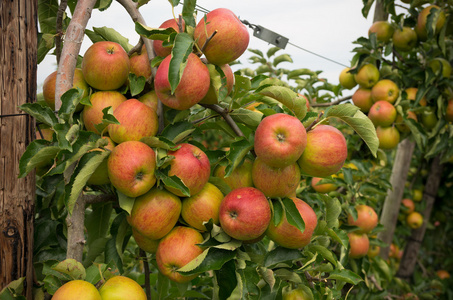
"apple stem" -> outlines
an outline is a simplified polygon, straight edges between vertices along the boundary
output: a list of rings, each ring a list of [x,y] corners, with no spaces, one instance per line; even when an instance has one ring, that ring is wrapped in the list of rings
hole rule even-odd
[[[325,112],[321,111],[316,119],[316,120],[313,121],[306,129],[307,132],[311,130],[314,126],[316,124],[319,122],[324,113]]]
[[[201,49],[201,53],[202,51],[203,53],[206,48],[208,44],[217,33],[219,31],[215,30],[211,35],[211,36],[208,37],[205,42]]]

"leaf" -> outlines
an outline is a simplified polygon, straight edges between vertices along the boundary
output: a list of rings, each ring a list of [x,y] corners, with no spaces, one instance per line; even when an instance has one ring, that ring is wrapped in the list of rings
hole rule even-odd
[[[225,263],[231,260],[236,256],[236,252],[228,250],[215,248],[211,247],[203,251],[203,253],[180,269],[177,270],[184,275],[189,275],[196,274],[204,272],[211,270],[220,270]]]
[[[140,76],[138,77],[133,73],[129,73],[129,84],[131,96],[133,97],[139,94],[143,91],[144,88],[146,83],[146,79],[144,76]]]
[[[296,249],[290,249],[282,247],[279,246],[269,252],[268,253],[265,258],[263,264],[264,267],[269,268],[273,268],[278,265],[284,263],[282,264],[287,264],[291,265],[292,260],[298,260],[302,258],[304,258],[303,257],[300,251]]]
[[[84,280],[86,275],[86,273],[85,269],[82,264],[74,259],[67,259],[55,265],[52,269],[61,273],[69,275],[73,280]]]
[[[157,169],[155,173],[157,179],[162,181],[163,182],[165,186],[169,187],[174,188],[182,192],[186,197],[190,197],[190,192],[188,188],[182,181],[180,178],[174,175],[172,176],[168,176],[168,171],[166,170],[161,170]]]
[[[237,270],[237,272],[240,276],[242,283],[242,299],[261,299],[261,292],[259,288],[258,289],[258,284],[261,278],[258,273],[256,265],[250,261],[246,261],[246,267],[242,269]]]
[[[180,33],[176,35],[174,44],[171,55],[172,55],[169,66],[168,75],[168,79],[170,84],[171,90],[171,94],[175,94],[174,93],[179,83],[185,69],[189,55],[192,53],[193,49],[194,42],[192,36],[186,33]]]
[[[196,4],[196,0],[184,0],[183,8],[182,11],[182,15],[183,19],[185,22],[186,26],[196,27],[196,20],[194,16]]]
[[[229,162],[229,163],[225,170],[225,177],[227,177],[231,175],[231,174],[234,170],[242,161],[249,151],[253,148],[253,144],[243,137],[239,137],[230,145],[230,149],[227,154],[227,158]]]
[[[312,76],[317,76],[317,73],[309,69],[303,68],[299,69],[298,69],[290,71],[287,76],[288,80],[294,79],[298,79],[300,76],[307,75],[311,77]]]
[[[102,133],[109,124],[120,124],[120,123],[115,117],[113,114],[113,110],[112,106],[107,106],[109,107],[105,107],[102,111],[103,115],[101,123],[95,125],[95,129],[99,132]]]
[[[373,124],[369,118],[357,107],[351,104],[341,104],[329,108],[325,114],[326,119],[332,117],[336,117],[340,119],[349,125],[363,140],[366,143],[374,157],[376,157],[377,149],[378,151],[379,141],[377,137],[375,128]]]
[[[340,269],[336,269],[332,271],[327,279],[329,279],[340,280],[351,284],[356,285],[363,280],[360,276],[350,270],[346,269],[338,270]]]
[[[327,234],[333,239],[338,242],[344,247],[347,248],[349,243],[349,240],[347,234],[343,230],[336,228],[328,228],[327,230]]]
[[[258,112],[242,108],[238,108],[231,112],[230,115],[233,119],[235,122],[243,124],[252,129],[256,129],[260,122],[263,117],[263,114]]]
[[[279,64],[283,62],[290,62],[292,63],[293,61],[290,55],[286,54],[282,54],[275,58],[274,58],[273,63],[274,67],[275,67]]]
[[[282,221],[283,217],[283,205],[280,198],[276,201],[272,201],[273,213],[273,220],[272,220],[276,227]]]
[[[236,266],[234,260],[230,260],[225,263],[221,269],[215,271],[215,277],[219,292],[219,300],[224,300],[228,299],[238,285],[238,281],[236,275]]]
[[[332,198],[326,195],[325,195],[318,193],[317,196],[325,203],[326,209],[326,218],[327,226],[330,228],[338,228],[339,226],[339,217],[342,211],[340,201],[336,198]]]
[[[247,77],[236,74],[234,74],[235,79],[234,83],[235,82],[233,91],[232,96],[233,94],[233,99],[238,99],[242,97],[248,93],[250,91],[251,87],[251,80]]]
[[[305,229],[305,225],[304,221],[299,212],[293,200],[289,198],[286,197],[282,199],[282,201],[284,206],[286,219],[287,219],[288,223],[294,226],[300,230],[302,233]]]
[[[136,21],[135,26],[135,31],[140,35],[149,39],[154,40],[159,40],[163,41],[168,39],[169,35],[176,32],[174,28],[170,27],[171,28],[152,28],[144,25]]]
[[[130,215],[135,201],[135,198],[126,196],[124,194],[117,190],[118,199],[119,203],[119,206],[124,210]]]
[[[330,262],[335,266],[338,264],[337,259],[333,253],[325,247],[320,245],[310,244],[306,247],[308,247],[309,251],[320,254],[322,257]]]
[[[124,37],[118,32],[115,29],[106,27],[102,27],[93,27],[93,32],[102,37],[104,40],[109,41],[115,42],[121,45],[123,49],[127,52],[129,52],[133,47],[134,46],[129,43],[129,39],[128,39]]]
[[[37,122],[42,123],[50,127],[52,127],[57,124],[59,123],[57,117],[56,117],[54,112],[47,106],[43,106],[37,103],[26,103],[19,106],[19,109],[25,112],[35,118]]]
[[[295,116],[301,120],[305,117],[307,109],[306,104],[306,100],[302,97],[298,96],[297,94],[289,88],[282,86],[269,86],[259,91],[260,96],[261,95],[270,97],[276,100],[288,108]]]
[[[154,136],[150,137],[145,137],[139,140],[142,142],[148,145],[149,147],[154,148],[159,148],[167,150],[169,150],[176,147],[176,144],[166,138],[162,136]]]
[[[66,123],[73,124],[73,120],[72,117],[77,107],[83,96],[84,91],[82,89],[76,88],[72,88],[65,92],[61,97],[62,104],[58,112],[59,117],[60,119],[65,121]]]
[[[35,168],[45,166],[45,165],[53,162],[53,161],[60,151],[60,148],[56,146],[45,140],[33,140],[27,147],[24,153],[21,157],[19,163],[19,179],[24,177]]]
[[[271,47],[267,52],[267,57],[270,58],[272,56],[282,48],[279,47]]]
[[[176,144],[186,137],[195,130],[194,125],[191,123],[187,121],[181,121],[167,126],[162,130],[161,136],[171,141]]]
[[[56,0],[39,0],[37,8],[38,10],[38,18],[40,29],[42,33],[55,33],[56,31],[55,27],[56,22],[56,18],[59,6],[58,1]]]

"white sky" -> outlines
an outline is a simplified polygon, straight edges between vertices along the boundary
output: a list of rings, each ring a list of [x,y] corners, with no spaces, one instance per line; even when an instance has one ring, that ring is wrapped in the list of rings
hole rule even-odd
[[[355,46],[352,42],[361,36],[367,36],[368,28],[372,25],[373,7],[367,20],[361,15],[362,1],[358,0],[284,0],[278,1],[272,0],[198,0],[197,4],[205,9],[212,10],[216,8],[223,7],[230,9],[242,19],[264,27],[288,38],[290,43],[329,58],[345,65],[349,65],[353,55],[352,50]],[[293,63],[280,63],[280,67],[290,69],[306,68],[316,71],[323,71],[320,76],[326,78],[333,84],[338,84],[338,76],[344,67],[313,55],[288,44],[284,50],[280,50],[278,54],[288,53],[293,59]],[[136,44],[139,38],[134,29],[134,24],[122,6],[114,0],[111,7],[103,12],[95,9],[88,24],[87,28],[107,26],[113,28],[129,39],[131,44]],[[171,6],[167,0],[153,0],[139,9],[150,27],[159,27],[162,22],[172,17]],[[38,91],[42,90],[42,83],[47,75],[56,70],[56,58],[50,54],[38,67]],[[249,48],[258,49],[265,53],[272,46],[253,36],[253,29],[248,29],[251,37]],[[237,66],[232,69],[248,66],[256,67],[248,63],[247,58],[254,54],[247,51],[239,59],[244,66]],[[91,41],[86,37],[82,45],[81,54],[91,45]],[[179,5],[174,12],[178,14],[183,6]],[[201,20],[202,14],[198,15]]]

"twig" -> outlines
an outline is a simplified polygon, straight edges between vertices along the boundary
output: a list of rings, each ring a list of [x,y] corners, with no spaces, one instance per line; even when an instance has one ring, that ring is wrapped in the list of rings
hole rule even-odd
[[[217,30],[215,30],[211,35],[211,36],[207,38],[204,44],[201,49],[201,53],[202,51],[203,53],[206,48],[208,44],[217,33]]]
[[[117,199],[115,195],[111,194],[102,194],[98,195],[84,195],[83,197],[86,204],[92,204],[106,202],[114,201]]]
[[[243,137],[245,136],[238,126],[229,114],[227,109],[225,109],[218,105],[214,104],[199,104],[202,106],[210,109],[216,112],[224,118],[227,123],[237,135]]]
[[[348,100],[352,99],[352,95],[350,96],[344,97],[334,101],[326,103],[314,103],[310,105],[313,107],[327,107],[335,105]]]
[[[183,21],[182,14],[179,14],[179,20],[178,24],[179,32],[180,33],[184,32],[183,23]]]
[[[140,249],[139,252],[140,258],[142,259],[144,268],[145,282],[145,286],[146,296],[148,300],[151,300],[151,295],[150,276],[150,270],[147,256],[146,252],[142,249]]]
[[[141,54],[142,46],[144,45],[143,38],[140,38],[137,44],[138,45],[135,45],[128,53],[129,58],[131,56],[135,53],[137,53],[139,55]]]
[[[311,130],[313,126],[319,122],[324,113],[325,112],[321,111],[316,119],[316,120],[313,121],[306,129],[307,132]]]
[[[376,287],[379,291],[380,291],[384,290],[382,288],[377,281],[374,275],[372,275],[369,277],[371,281]]]
[[[58,65],[60,60],[61,54],[61,49],[62,37],[64,33],[62,28],[64,12],[66,11],[67,5],[67,0],[61,0],[57,13],[56,26],[55,47],[56,57],[57,61],[57,65]]]

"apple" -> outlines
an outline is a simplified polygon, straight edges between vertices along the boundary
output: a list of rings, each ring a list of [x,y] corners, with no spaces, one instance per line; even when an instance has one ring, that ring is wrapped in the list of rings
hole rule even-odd
[[[49,107],[53,110],[55,110],[55,92],[56,84],[57,70],[48,75],[43,83],[43,96],[45,101]],[[89,87],[85,80],[83,76],[82,70],[80,68],[76,68],[74,73],[73,82],[73,88],[79,88],[83,91],[82,98],[87,97],[89,93]],[[76,111],[81,111],[85,107],[81,104],[76,106]]]
[[[120,93],[116,91],[99,91],[92,94],[90,98],[91,106],[85,106],[82,113],[83,118],[83,122],[85,126],[86,130],[94,132],[100,134],[94,126],[101,123],[103,118],[103,114],[102,110],[108,107],[112,107],[113,112],[122,102],[127,100],[125,96]]]
[[[158,106],[158,99],[155,91],[153,90],[144,94],[138,98],[138,100],[153,109],[153,111],[157,112]]]
[[[334,127],[329,125],[318,125],[307,133],[307,144],[305,149],[298,161],[301,171],[306,174],[313,177],[326,177],[336,173],[341,169],[347,157],[347,146],[346,141],[342,133]]]
[[[170,162],[170,169],[168,175],[171,176],[177,176],[185,185],[189,190],[191,196],[195,195],[200,192],[208,181],[210,176],[210,163],[208,157],[202,150],[195,146],[187,143],[178,144],[179,149],[172,151],[168,151],[168,156],[175,156]],[[183,197],[184,195],[181,191],[169,186],[165,186],[165,188],[176,195]]]
[[[341,72],[339,76],[339,82],[342,87],[346,89],[350,89],[354,88],[357,84],[357,83],[354,78],[354,74],[350,73],[351,68],[347,67],[341,71]]]
[[[442,77],[446,78],[450,78],[452,72],[452,68],[451,65],[448,60],[447,60],[443,58],[433,58],[428,64],[428,66],[432,69],[435,74],[442,74]]]
[[[140,233],[134,228],[132,226],[132,235],[135,241],[140,248],[145,251],[149,253],[155,254],[158,246],[159,240],[150,239],[146,237]]]
[[[377,21],[373,23],[369,29],[368,34],[369,37],[373,33],[377,34],[376,35],[377,40],[382,42],[385,43],[389,42],[393,35],[394,30],[391,24],[387,21]]]
[[[151,70],[151,66],[145,45],[143,45],[140,51],[141,52],[136,52],[132,54],[129,58],[130,64],[130,72],[134,74],[138,77],[142,76],[146,79],[150,78],[152,74]]]
[[[168,56],[162,61],[157,70],[154,81],[155,89],[158,99],[162,101],[162,103],[171,108],[179,110],[183,110],[188,109],[202,100],[208,92],[210,85],[210,75],[207,66],[192,52],[188,57],[186,66],[183,72],[180,76],[180,81],[173,94],[171,92],[171,88],[169,80],[169,68],[171,56]]]
[[[375,65],[373,64],[367,63],[369,64],[364,64],[354,76],[355,81],[359,84],[360,87],[365,88],[371,88],[378,82],[380,75],[379,71]]]
[[[92,174],[88,180],[87,179],[87,184],[90,185],[100,185],[109,184],[110,180],[108,174],[108,166],[107,162],[108,162],[107,158],[103,160],[103,161]],[[108,144],[102,150],[101,148],[93,149],[93,151],[111,151],[115,148],[115,143],[109,137],[105,136],[101,138],[108,140]]]
[[[228,177],[225,177],[225,173],[226,167],[225,165],[218,165],[214,170],[213,176],[221,179],[229,186],[231,190],[241,187],[253,187],[252,174],[252,170],[253,162],[249,159],[245,159],[242,164],[236,167]]]
[[[52,298],[54,300],[78,300],[82,299],[87,300],[102,300],[101,296],[95,286],[89,282],[81,280],[73,280],[64,284],[59,288],[57,290],[54,294]]]
[[[109,279],[99,288],[99,292],[103,300],[122,300],[126,299],[143,300],[147,300],[146,294],[141,286],[137,282],[130,278],[123,276],[114,276]]]
[[[381,80],[380,80],[372,87],[371,91],[371,95],[373,102],[382,101],[386,101],[392,104],[396,101],[399,95],[399,89],[396,83],[391,80],[387,79],[383,79]]]
[[[137,197],[146,193],[153,187],[156,182],[155,170],[156,168],[156,156],[154,150],[144,143],[137,141],[127,141],[115,146],[108,159],[108,172],[109,178],[113,186],[120,192],[129,197]]]
[[[119,143],[127,141],[137,141],[144,137],[148,137],[155,136],[158,130],[158,117],[156,112],[150,107],[136,99],[128,99],[122,103],[114,110],[113,114],[120,124],[110,124],[108,127],[108,131],[111,138],[114,142]]]
[[[256,129],[254,140],[254,150],[258,158],[263,162],[272,167],[283,168],[296,162],[302,154],[307,144],[307,137],[305,127],[299,119],[293,116],[283,113],[277,113],[263,118]]]
[[[368,254],[369,246],[369,239],[367,235],[363,233],[350,232],[346,235],[348,235],[350,247],[349,252],[349,257],[355,259],[363,257]]]
[[[418,88],[412,87],[408,87],[410,88],[406,88],[405,90],[407,97],[408,101],[409,100],[415,101],[416,99],[416,95],[418,91]],[[418,105],[425,106],[427,105],[427,101],[425,96],[423,96],[420,100]]]
[[[337,186],[333,183],[318,183],[324,178],[314,177],[313,177],[311,181],[311,185],[314,190],[319,193],[328,193],[336,190],[337,188]]]
[[[218,65],[229,64],[238,58],[244,53],[248,46],[250,38],[247,27],[243,24],[231,10],[224,8],[219,8],[213,10],[205,15],[205,17],[200,20],[195,29],[194,34],[194,38],[198,45],[209,62]],[[205,44],[215,31],[217,32],[205,46]]]
[[[164,57],[170,55],[173,47],[163,47],[163,41],[159,40],[153,40],[153,48],[157,56]],[[169,28],[173,28],[178,33],[180,32],[178,22],[174,17],[163,22],[159,27],[160,28],[165,28],[163,29]],[[186,28],[185,27],[185,23],[183,19],[182,21],[182,29]]]
[[[430,5],[422,9],[418,16],[417,21],[416,29],[419,40],[426,41],[428,36],[427,23],[428,17],[431,13],[432,8],[437,10],[437,15],[435,19],[434,18],[435,24],[435,28],[434,35],[435,35],[440,32],[441,28],[444,26],[446,19],[445,13],[444,12],[439,6],[435,5]]]
[[[197,275],[186,276],[176,271],[183,267],[201,254],[203,250],[198,244],[202,243],[204,239],[202,235],[196,230],[190,227],[176,226],[160,241],[156,253],[156,260],[157,266],[160,272],[171,280],[180,283],[188,282],[197,277]]]
[[[279,224],[274,224],[272,219],[266,232],[266,234],[270,239],[279,245],[286,248],[295,249],[303,248],[310,243],[314,231],[317,225],[317,217],[312,207],[302,200],[294,197],[292,199],[305,224],[305,228],[303,232],[288,222],[285,211],[283,213],[283,217]]]
[[[287,286],[282,289],[282,300],[312,300],[313,296],[309,294],[301,287],[294,289],[289,287],[291,286]]]
[[[399,144],[400,140],[400,134],[398,130],[393,126],[388,127],[384,127],[378,126],[376,129],[377,136],[379,141],[379,148],[386,150],[391,149],[393,149]]]
[[[207,182],[201,191],[195,195],[183,199],[181,215],[185,222],[196,229],[203,231],[207,230],[203,223],[212,219],[214,224],[219,224],[219,214],[220,204],[224,196],[220,190],[214,185],[208,182]]]
[[[105,91],[118,89],[126,83],[130,69],[130,63],[128,55],[121,45],[115,42],[109,41],[102,41],[92,44],[86,51],[82,60],[81,68],[85,79],[88,84],[96,89]]]
[[[400,251],[399,247],[396,244],[392,243],[391,244],[389,248],[389,258],[392,258],[399,259],[400,254],[399,256]]]
[[[205,104],[215,104],[219,103],[216,91],[218,92],[220,86],[215,86],[213,81],[211,78],[211,82],[210,87],[207,93],[204,98],[200,101],[200,103]],[[220,67],[223,72],[225,76],[221,78],[225,78],[226,80],[226,84],[227,94],[228,96],[231,92],[233,88],[234,82],[235,80],[233,72],[231,68],[228,64],[225,64],[221,66]],[[208,68],[215,70],[215,65],[211,64],[207,64]],[[221,79],[219,75],[218,74],[217,79],[219,82],[219,84],[221,84]]]
[[[259,238],[266,230],[271,219],[271,211],[269,203],[265,195],[258,189],[251,187],[244,187],[233,190],[224,197],[221,203],[219,213],[219,218],[220,224],[225,233],[238,240],[246,241]]]
[[[139,233],[151,240],[157,240],[168,234],[176,224],[180,215],[182,207],[181,200],[173,194],[165,190],[157,188],[152,188],[150,191],[136,198],[134,203],[128,220],[130,225]]]
[[[396,109],[392,103],[382,100],[374,103],[370,109],[368,113],[368,117],[376,127],[380,126],[387,127],[391,125],[395,122],[397,115]]]
[[[36,139],[43,139],[51,142],[53,137],[53,134],[54,132],[52,128],[47,128],[42,125],[44,124],[41,124],[37,126],[39,126],[39,130],[37,129],[35,133],[36,135]]]
[[[421,202],[423,198],[423,191],[419,189],[416,189],[412,190],[412,200],[416,202]]]
[[[436,270],[436,275],[442,280],[450,278],[450,273],[448,271],[440,269],[442,270]]]
[[[406,133],[410,132],[410,128],[404,123],[402,115],[398,114],[395,121],[395,124],[397,128],[400,132],[404,132]],[[412,111],[406,111],[407,115],[406,119],[412,119],[417,122],[418,120],[417,115]]]
[[[380,251],[380,247],[376,245],[370,245],[367,253],[367,256],[370,258],[377,257],[375,256],[379,255]]]
[[[445,118],[448,122],[453,122],[453,98],[451,99],[449,99],[448,102],[446,109]]]
[[[362,204],[355,206],[357,213],[357,220],[350,214],[348,214],[348,225],[360,227],[355,233],[368,233],[372,231],[376,227],[378,223],[378,216],[374,209],[367,205]]]
[[[405,214],[409,214],[415,211],[415,206],[414,202],[410,199],[409,198],[405,198],[401,200],[402,208],[402,209]]]
[[[263,161],[260,157],[257,157],[253,163],[252,172],[252,178],[254,186],[261,191],[268,197],[288,197],[295,196],[298,187],[301,179],[300,169],[296,161],[290,165],[280,168],[270,166]]]
[[[399,51],[407,52],[412,50],[416,45],[418,40],[417,35],[417,34],[412,28],[405,26],[402,29],[398,28],[395,30],[392,38],[393,40],[394,48]]]
[[[360,110],[364,113],[368,113],[370,109],[373,104],[373,101],[371,97],[371,89],[365,88],[358,88],[354,93],[352,96],[352,100],[354,105],[360,108]]]
[[[421,227],[423,223],[423,217],[419,212],[415,211],[409,213],[406,218],[406,221],[409,227],[413,229],[417,229]]]
[[[423,126],[429,130],[433,129],[436,125],[438,121],[435,111],[435,108],[433,107],[427,107],[427,109],[422,112],[421,119]]]

